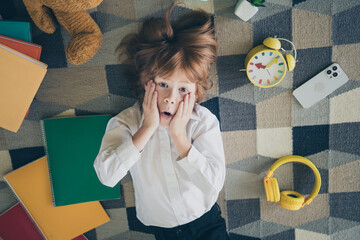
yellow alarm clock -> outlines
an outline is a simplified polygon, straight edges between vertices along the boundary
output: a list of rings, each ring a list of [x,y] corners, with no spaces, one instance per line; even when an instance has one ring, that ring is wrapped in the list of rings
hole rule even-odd
[[[266,88],[272,87],[276,85],[282,81],[286,75],[287,71],[291,71],[294,69],[296,60],[296,49],[293,43],[287,39],[279,38],[275,38],[269,37],[264,40],[262,45],[257,46],[249,51],[245,59],[245,63],[246,71],[248,78],[253,84],[259,87]],[[285,54],[285,50],[281,46],[280,40],[289,42],[292,46],[294,52],[294,56],[288,53]]]

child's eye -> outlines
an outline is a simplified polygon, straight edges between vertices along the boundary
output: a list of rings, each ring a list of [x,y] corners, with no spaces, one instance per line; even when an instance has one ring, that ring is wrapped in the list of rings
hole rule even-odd
[[[186,93],[184,92],[188,92],[189,91],[185,88],[181,88],[179,89],[180,91]]]
[[[163,83],[159,83],[159,86],[162,87],[167,87],[167,84]]]

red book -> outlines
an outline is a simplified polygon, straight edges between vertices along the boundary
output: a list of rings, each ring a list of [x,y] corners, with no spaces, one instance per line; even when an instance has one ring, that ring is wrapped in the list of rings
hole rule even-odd
[[[45,239],[37,228],[35,224],[29,216],[28,214],[20,203],[18,203],[0,215],[0,239],[9,240],[17,240],[21,239],[34,240],[45,240]]]
[[[41,233],[37,226],[24,208],[21,203],[18,203],[0,215],[0,239],[5,240],[18,240],[22,239],[31,240],[45,240],[45,237]],[[86,236],[80,235],[72,240],[87,240]]]
[[[13,38],[2,35],[0,35],[0,44],[2,44],[15,50],[33,58],[37,60],[40,60],[41,50],[42,52],[42,46],[40,45],[28,42]],[[28,110],[25,116],[25,118],[28,116],[29,110]]]
[[[0,35],[0,43],[15,50],[33,58],[37,60],[40,60],[41,50],[42,52],[42,46],[40,45],[28,42],[13,38],[2,35]]]
[[[2,35],[0,35],[0,43],[6,46],[31,57],[37,59],[35,60],[40,60],[41,51],[42,49],[41,45],[29,42],[27,42],[17,39],[9,37]]]

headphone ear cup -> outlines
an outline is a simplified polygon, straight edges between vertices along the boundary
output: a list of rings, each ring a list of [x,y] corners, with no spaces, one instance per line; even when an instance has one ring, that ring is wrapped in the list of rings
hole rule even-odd
[[[264,184],[267,200],[267,201],[276,202],[280,201],[280,193],[278,183],[276,178],[270,177],[272,178],[267,179],[264,180]]]
[[[280,206],[286,209],[291,210],[297,210],[301,208],[305,200],[303,196],[299,193],[294,191],[282,191],[280,195]]]
[[[263,45],[264,45],[269,48],[273,49],[278,50],[281,48],[281,44],[279,40],[275,38],[269,37],[267,38],[263,41]]]
[[[291,72],[295,67],[296,62],[293,56],[294,55],[289,54],[285,54],[285,57],[288,68],[289,71]]]

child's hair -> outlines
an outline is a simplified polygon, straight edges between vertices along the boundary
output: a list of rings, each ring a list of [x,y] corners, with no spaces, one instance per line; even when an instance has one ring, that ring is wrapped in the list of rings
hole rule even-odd
[[[127,64],[126,75],[126,81],[132,93],[142,101],[144,94],[144,89],[143,85],[148,81],[153,79],[157,76],[162,77],[166,77],[171,76],[176,70],[183,70],[189,80],[195,83],[197,102],[203,102],[207,90],[213,86],[208,80],[210,64],[216,61],[217,42],[215,38],[214,25],[210,15],[202,10],[197,10],[186,14],[173,23],[170,22],[170,14],[174,7],[177,3],[173,3],[167,12],[164,18],[153,18],[146,20],[143,24],[139,33],[127,35],[121,42],[116,50],[120,52],[119,59],[124,53],[127,57],[122,63]]]

